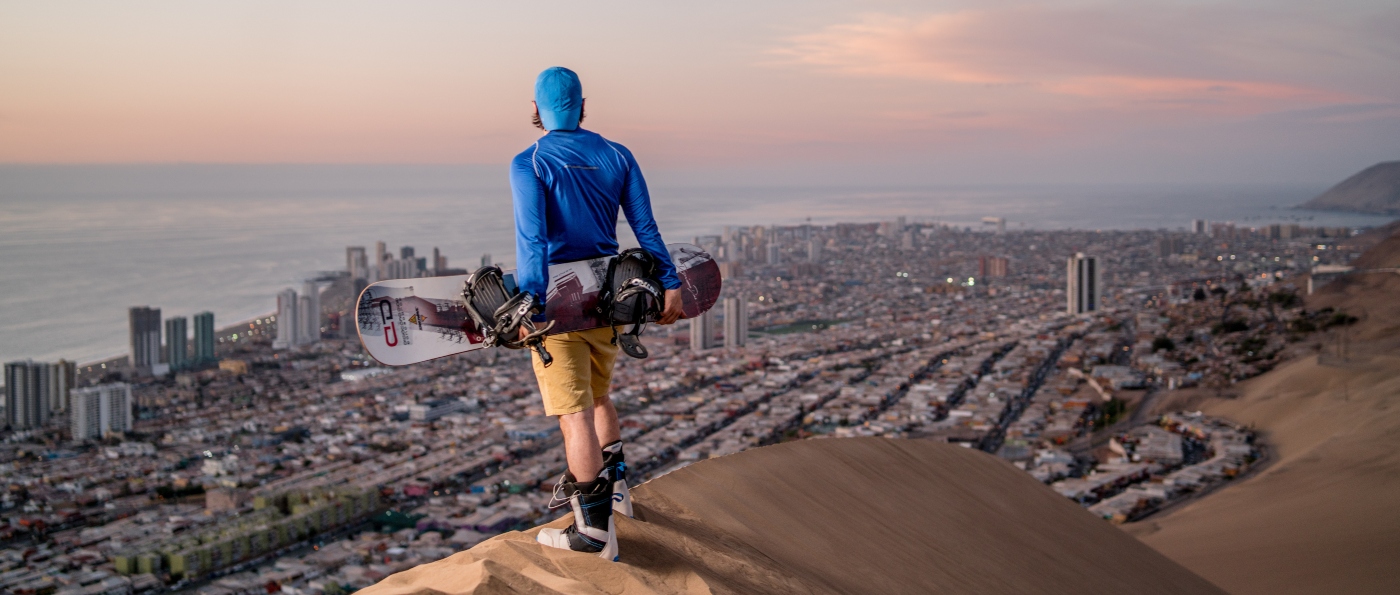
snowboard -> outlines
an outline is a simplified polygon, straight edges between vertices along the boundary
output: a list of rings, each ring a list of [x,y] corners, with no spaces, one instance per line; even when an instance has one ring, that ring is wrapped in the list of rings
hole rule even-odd
[[[355,321],[361,342],[370,355],[382,365],[403,366],[485,348],[483,335],[468,314],[462,294],[467,275],[379,281],[366,287],[357,300]],[[549,335],[600,328],[608,325],[594,313],[612,255],[590,260],[549,266],[550,279],[546,295],[546,319],[555,323]],[[713,257],[697,246],[682,243],[666,245],[682,283],[683,318],[692,318],[709,310],[718,299],[721,289],[720,270]],[[514,269],[504,272],[505,285],[513,294],[517,289]]]

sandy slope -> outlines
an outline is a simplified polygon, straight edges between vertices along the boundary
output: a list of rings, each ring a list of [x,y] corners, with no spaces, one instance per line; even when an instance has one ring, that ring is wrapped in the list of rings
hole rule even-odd
[[[365,595],[416,593],[1100,593],[1219,593],[1218,589],[1003,462],[980,452],[933,442],[870,438],[802,441],[753,450],[693,465],[634,489],[639,519],[620,523],[622,563],[535,546],[532,532],[506,534],[446,559],[397,574],[364,591]]]
[[[1360,318],[1361,322],[1350,333],[1352,340],[1369,341],[1400,337],[1400,274],[1389,272],[1347,275],[1328,284],[1306,299],[1308,307],[1314,309],[1331,307]],[[1388,233],[1389,236],[1368,247],[1365,252],[1351,263],[1358,269],[1392,269],[1400,266],[1400,220],[1372,233]]]
[[[1260,474],[1165,515],[1125,527],[1158,550],[1233,593],[1400,593],[1400,422],[1400,356],[1375,356],[1368,362],[1342,367],[1319,366],[1313,357],[1294,362],[1250,382],[1239,399],[1208,401],[1203,410],[1257,427],[1276,450],[1276,460]]]
[[[1400,593],[1400,431],[1400,274],[1374,274],[1342,279],[1307,299],[1309,308],[1335,307],[1363,319],[1353,328],[1330,331],[1326,343],[1330,365],[1320,365],[1317,356],[1304,357],[1236,387],[1234,400],[1185,395],[1176,402],[1161,403],[1159,410],[1189,406],[1259,428],[1276,453],[1274,462],[1259,474],[1198,501],[1124,529],[1233,593]],[[1386,231],[1395,234],[1371,247],[1356,263],[1359,268],[1400,266],[1400,227],[1391,224]],[[1349,363],[1336,361],[1336,338],[1343,333],[1351,339]]]

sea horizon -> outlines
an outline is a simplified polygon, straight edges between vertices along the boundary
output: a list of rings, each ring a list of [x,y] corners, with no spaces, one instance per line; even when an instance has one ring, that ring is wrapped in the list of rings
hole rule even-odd
[[[414,246],[420,257],[437,246],[453,267],[469,268],[488,252],[495,261],[514,266],[513,228],[505,166],[412,165],[46,165],[0,164],[0,244],[8,258],[0,259],[0,270],[13,287],[0,302],[8,311],[25,313],[0,323],[0,357],[5,361],[66,359],[86,363],[127,353],[127,308],[144,305],[161,308],[165,318],[213,310],[219,327],[275,311],[275,292],[300,285],[301,277],[316,271],[344,269],[344,248],[385,241],[396,255],[401,246]],[[1253,226],[1278,222],[1367,228],[1389,222],[1389,217],[1291,208],[1326,190],[1327,185],[1295,183],[842,185],[726,184],[662,171],[648,178],[658,223],[667,242],[691,241],[694,236],[718,233],[724,227],[864,222],[896,219],[980,228],[982,217],[1006,217],[1008,231],[1060,229],[1105,230],[1179,230],[1195,218]],[[625,244],[633,240],[621,220],[618,237]]]

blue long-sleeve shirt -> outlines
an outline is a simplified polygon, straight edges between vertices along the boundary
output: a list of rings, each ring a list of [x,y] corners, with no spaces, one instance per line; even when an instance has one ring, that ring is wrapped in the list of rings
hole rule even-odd
[[[531,292],[543,303],[549,279],[548,265],[585,260],[618,253],[616,228],[619,209],[624,214],[641,246],[658,260],[661,284],[667,289],[678,289],[681,284],[653,216],[649,194],[639,166],[628,149],[593,132],[578,129],[551,131],[513,159],[511,166],[511,182],[516,230],[517,284],[521,290]]]

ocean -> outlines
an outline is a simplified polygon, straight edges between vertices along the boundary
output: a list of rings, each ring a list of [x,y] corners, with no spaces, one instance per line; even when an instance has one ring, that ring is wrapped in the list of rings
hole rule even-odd
[[[0,169],[0,306],[7,315],[0,322],[0,362],[22,359],[92,361],[128,352],[127,308],[140,305],[160,307],[165,318],[212,310],[220,327],[275,311],[275,293],[316,271],[344,269],[346,245],[365,246],[370,252],[382,239],[396,255],[401,246],[414,246],[419,257],[438,247],[450,266],[471,269],[485,252],[510,266],[514,259],[510,198],[505,166],[192,165],[50,166],[2,165]],[[1249,225],[1276,222],[1337,226],[1375,226],[1389,218],[1290,209],[1326,189],[1321,185],[1103,186],[966,186],[886,188],[697,185],[668,183],[664,171],[649,178],[658,223],[667,241],[689,241],[696,235],[717,233],[726,225],[757,225],[889,220],[934,221],[977,227],[984,216],[1006,217],[1008,229],[1179,229],[1195,218]],[[631,239],[624,222],[620,233],[624,244]]]

